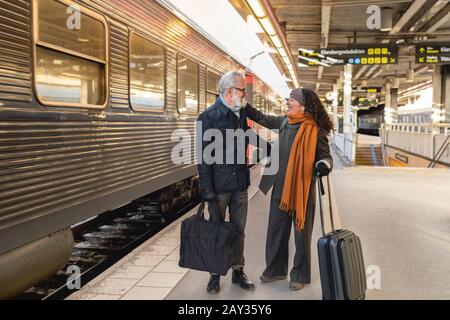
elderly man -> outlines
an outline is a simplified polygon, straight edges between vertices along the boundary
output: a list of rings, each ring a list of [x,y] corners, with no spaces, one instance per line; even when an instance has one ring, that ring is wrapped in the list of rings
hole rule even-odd
[[[198,120],[202,126],[202,138],[208,129],[219,129],[223,134],[222,154],[217,151],[216,155],[223,154],[223,159],[215,159],[214,163],[208,163],[202,159],[198,166],[200,185],[203,200],[208,202],[209,211],[213,219],[225,220],[226,209],[229,208],[229,220],[237,226],[239,232],[244,235],[247,217],[248,195],[247,191],[250,184],[250,175],[248,166],[245,161],[237,161],[237,155],[244,155],[248,143],[243,140],[237,142],[233,140],[232,145],[226,143],[225,132],[230,129],[234,131],[238,129],[248,130],[247,120],[244,109],[247,103],[245,97],[245,76],[238,72],[228,72],[221,79],[219,83],[220,96],[215,103],[199,116]],[[243,269],[244,265],[244,245],[242,242],[235,251],[238,256],[239,265],[232,266],[232,282],[244,289],[254,289],[253,283],[249,281]],[[220,275],[211,274],[207,289],[208,293],[218,293],[220,289]],[[201,145],[202,149],[202,154],[211,142],[202,139]],[[233,163],[227,163],[224,158],[232,152]]]

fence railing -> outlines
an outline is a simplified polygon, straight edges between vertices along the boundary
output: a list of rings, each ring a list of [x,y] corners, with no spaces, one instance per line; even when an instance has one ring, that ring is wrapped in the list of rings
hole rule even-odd
[[[446,151],[450,144],[450,142],[448,142],[450,138],[450,134],[445,140],[444,142],[438,150],[436,154],[430,163],[428,167],[429,168],[434,168],[436,165],[440,160]]]
[[[383,124],[380,130],[381,140],[384,148],[385,145],[395,147],[424,157],[429,159],[433,159],[432,163],[439,161],[450,164],[450,153],[446,146],[443,150],[442,148],[448,140],[450,133],[450,123],[432,124],[394,123],[396,124]]]
[[[382,124],[382,130],[396,131],[401,132],[409,132],[424,133],[428,133],[439,132],[439,134],[450,135],[450,123],[432,124],[426,124],[404,123],[397,123],[393,124]]]

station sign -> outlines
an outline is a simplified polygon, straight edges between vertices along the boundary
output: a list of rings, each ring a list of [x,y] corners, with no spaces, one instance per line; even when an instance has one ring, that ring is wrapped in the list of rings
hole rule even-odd
[[[450,64],[450,44],[427,44],[420,46],[416,46],[416,64]]]
[[[357,65],[371,65],[394,64],[398,64],[398,47],[394,46],[378,44],[368,45],[356,47],[342,48],[335,48],[307,49],[299,48],[299,63],[308,65],[309,66],[329,66],[350,64]]]
[[[357,93],[381,93],[382,89],[381,87],[361,87],[359,90],[357,87],[353,87],[352,92]]]
[[[377,100],[372,100],[368,98],[364,97],[352,97],[352,105],[357,106],[359,110],[367,110],[377,104]]]
[[[395,159],[396,159],[402,162],[407,163],[408,163],[408,157],[405,156],[401,154],[397,153],[395,153]]]

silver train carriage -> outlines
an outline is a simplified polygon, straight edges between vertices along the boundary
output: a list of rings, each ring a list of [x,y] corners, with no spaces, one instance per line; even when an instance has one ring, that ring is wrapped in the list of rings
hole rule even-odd
[[[97,0],[85,1],[47,0],[0,0],[0,268],[0,298],[15,295],[52,274],[67,262],[73,247],[73,237],[70,227],[94,216],[121,206],[152,192],[196,176],[197,172],[192,153],[191,164],[174,165],[171,160],[172,143],[171,136],[174,129],[186,129],[193,134],[197,115],[218,98],[218,81],[221,75],[230,70],[244,70],[244,66],[232,57],[187,19],[160,1]],[[248,85],[258,99],[257,106],[268,112],[281,113],[275,102],[266,98],[275,94],[254,75]]]

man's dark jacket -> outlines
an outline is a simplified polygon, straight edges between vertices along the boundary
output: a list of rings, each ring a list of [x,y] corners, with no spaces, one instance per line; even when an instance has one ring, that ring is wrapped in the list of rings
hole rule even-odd
[[[204,199],[210,199],[216,194],[231,192],[237,192],[247,190],[250,184],[250,177],[249,168],[246,161],[242,164],[237,164],[236,160],[233,164],[226,164],[226,130],[231,129],[235,130],[240,129],[247,131],[249,128],[247,122],[247,117],[243,107],[240,111],[240,119],[218,98],[215,104],[211,106],[200,115],[198,120],[202,125],[202,135],[197,135],[197,146],[201,148],[201,155],[198,155],[198,160],[203,159],[202,155],[205,149],[211,142],[202,138],[206,130],[211,129],[217,129],[221,131],[223,139],[222,147],[224,158],[221,164],[208,164],[203,161],[199,161],[198,168],[200,183],[200,190]],[[234,155],[238,155],[237,151],[239,140],[237,140],[227,153],[234,152]],[[247,149],[249,139],[245,139],[245,146],[244,153]]]

